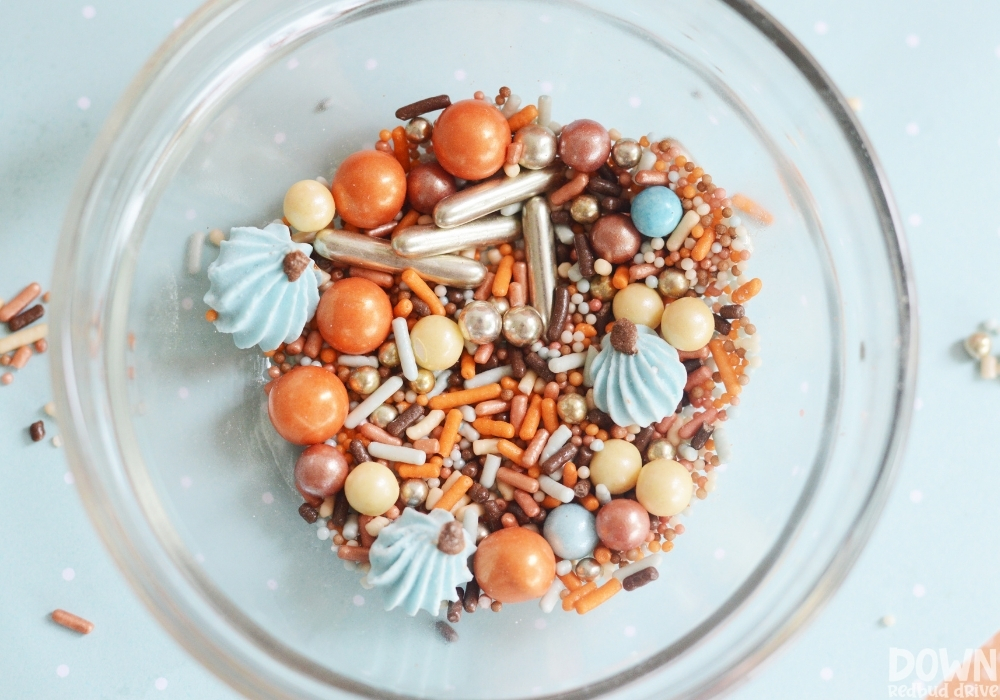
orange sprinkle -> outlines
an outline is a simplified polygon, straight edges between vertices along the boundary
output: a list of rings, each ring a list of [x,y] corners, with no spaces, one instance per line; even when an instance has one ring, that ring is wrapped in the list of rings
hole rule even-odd
[[[473,480],[468,476],[463,474],[440,498],[434,506],[435,509],[451,510],[466,493],[473,484]]]
[[[504,457],[511,460],[520,467],[523,454],[523,450],[513,443],[504,439],[498,440],[497,448],[498,452]]]
[[[521,440],[530,441],[537,431],[541,417],[541,407],[542,399],[537,394],[532,396],[531,403],[521,424],[518,436]]]
[[[643,148],[648,147],[650,143],[648,137],[646,136],[641,136],[639,142],[640,146],[645,147]]]
[[[556,409],[556,401],[550,398],[542,399],[540,408],[542,421],[546,430],[551,434],[555,432],[559,427],[560,423]]]
[[[406,479],[417,478],[439,478],[441,470],[441,465],[432,461],[419,466],[410,464],[400,463],[397,464],[397,472],[400,478]]]
[[[513,270],[514,258],[510,255],[505,255],[501,260],[496,271],[493,284],[492,291],[493,296],[498,297],[505,297],[508,293]]]
[[[420,299],[427,303],[433,315],[445,315],[445,310],[443,305],[437,296],[413,268],[408,268],[401,273],[401,278]]]
[[[336,352],[331,348],[323,348],[320,353],[320,360],[325,364],[331,364],[336,361],[337,356]]]
[[[410,168],[409,148],[404,127],[398,126],[392,130],[393,151],[396,158],[405,172],[409,172]]]
[[[511,131],[513,134],[520,129],[532,123],[538,117],[538,111],[536,105],[530,104],[513,115],[507,120]]]
[[[418,395],[416,401],[415,401],[418,405],[426,407],[428,405],[429,401],[426,395]]]
[[[577,612],[582,615],[597,607],[605,602],[622,590],[622,584],[619,579],[612,577],[605,584],[581,597],[579,597],[574,606]]]
[[[616,289],[621,290],[628,286],[629,282],[629,273],[628,266],[623,265],[617,268],[612,279],[612,286]]]
[[[466,389],[438,395],[431,399],[428,405],[433,410],[446,410],[464,405],[473,405],[482,401],[498,398],[501,392],[501,384],[495,383],[472,389]]]
[[[567,590],[572,591],[579,589],[585,584],[571,571],[570,573],[558,577],[565,586]]]
[[[577,601],[593,591],[597,591],[597,585],[593,582],[589,582],[574,590],[573,590],[563,599],[562,604],[563,610],[568,611],[573,610]]]
[[[218,313],[213,309],[209,309],[205,314],[206,321],[210,322],[215,322],[218,317]]]
[[[387,143],[392,137],[392,132],[386,129],[382,129],[379,133],[379,138],[381,142]]]
[[[457,409],[451,409],[447,415],[440,436],[438,437],[439,445],[438,453],[445,457],[450,455],[457,441],[458,433],[462,420],[462,413]]]
[[[564,465],[563,472],[563,477],[562,484],[572,489],[577,483],[578,479],[577,466],[571,462]]]
[[[735,396],[740,394],[742,387],[739,383],[737,376],[730,363],[728,355],[725,350],[721,339],[714,339],[709,342],[709,347],[717,366],[720,375],[726,388],[726,392],[731,396]]]
[[[687,199],[691,199],[695,197],[697,193],[696,188],[692,185],[689,184],[683,188],[682,192],[683,196]]]
[[[602,565],[610,562],[611,552],[607,547],[601,546],[596,547],[593,555],[595,560]]]
[[[692,260],[699,262],[705,259],[709,253],[715,240],[715,234],[712,230],[708,230],[696,243],[691,252],[691,256]]]
[[[393,312],[395,317],[404,318],[409,316],[412,313],[413,307],[411,299],[401,299],[396,305]]]
[[[411,208],[401,219],[397,225],[393,230],[393,232],[407,228],[415,225],[421,214],[416,210]]]
[[[502,388],[507,390],[516,391],[518,385],[518,381],[510,377],[504,377],[500,379],[500,384]]]
[[[503,255],[511,255],[513,251],[513,247],[508,243],[504,243],[499,245],[497,249]]]
[[[551,496],[546,495],[542,502],[540,503],[541,507],[551,510],[560,506],[564,504],[560,501]]]
[[[513,425],[507,422],[501,421],[495,421],[485,417],[481,417],[473,421],[472,425],[481,435],[489,437],[497,437],[510,439],[514,437],[515,431]]]
[[[533,466],[528,469],[526,473],[529,477],[536,480],[540,477],[541,473],[541,469],[537,466]]]
[[[740,210],[759,223],[765,225],[769,225],[773,223],[774,219],[772,214],[758,203],[743,194],[738,193],[732,196],[732,200],[733,206]]]
[[[696,224],[691,230],[690,235],[693,239],[697,240],[701,238],[704,234],[705,229],[700,224]]]
[[[591,494],[581,499],[581,505],[587,510],[593,512],[599,509],[600,504],[597,498],[592,494]]]
[[[733,303],[740,304],[744,303],[755,296],[761,291],[762,285],[762,281],[758,278],[754,278],[741,286],[733,292],[731,296]]]
[[[684,166],[687,162],[687,158],[682,155],[678,155],[674,161],[674,165],[680,167]]]
[[[463,379],[472,379],[476,373],[476,366],[474,357],[464,350],[461,359],[460,372]]]

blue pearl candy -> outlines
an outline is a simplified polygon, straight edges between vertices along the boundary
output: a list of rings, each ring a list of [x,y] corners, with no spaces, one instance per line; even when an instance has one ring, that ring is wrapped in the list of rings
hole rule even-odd
[[[544,523],[543,534],[557,556],[564,559],[576,560],[591,554],[598,543],[595,516],[580,505],[571,503],[559,506],[550,512]]]
[[[634,226],[644,235],[651,238],[668,236],[677,226],[683,214],[683,208],[680,200],[675,193],[666,187],[660,186],[652,186],[642,191],[633,199],[631,207],[631,215]]]

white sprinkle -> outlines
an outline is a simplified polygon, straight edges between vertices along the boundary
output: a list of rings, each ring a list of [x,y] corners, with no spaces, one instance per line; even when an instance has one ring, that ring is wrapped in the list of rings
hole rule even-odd
[[[419,466],[424,464],[426,460],[426,453],[420,450],[399,446],[388,445],[381,443],[373,442],[369,444],[368,449],[372,457],[411,464]]]
[[[458,407],[458,409],[462,414],[463,420],[464,420],[470,423],[478,418],[473,407],[469,405],[463,405]]]
[[[481,387],[499,382],[502,378],[511,376],[513,372],[513,368],[509,365],[504,365],[478,374],[464,382],[465,389],[472,389]]]
[[[598,484],[595,488],[595,495],[601,505],[604,505],[611,501],[611,495],[606,485],[604,484]]]
[[[607,276],[611,274],[613,270],[612,264],[603,258],[599,258],[594,261],[594,270],[598,275]]]
[[[473,440],[472,445],[473,453],[477,455],[487,455],[498,454],[498,448],[497,448],[499,440],[495,438],[488,438],[486,439]]]
[[[571,429],[566,424],[561,424],[551,435],[545,445],[540,456],[540,462],[543,462],[554,454],[561,448],[571,439],[572,435]]]
[[[560,579],[556,578],[550,585],[548,591],[544,594],[539,603],[541,610],[546,613],[551,613],[560,599],[560,594],[565,586]],[[561,560],[560,564],[566,563],[568,566],[570,562],[566,560]]]
[[[560,242],[564,245],[570,245],[574,243],[574,233],[570,227],[561,224],[555,226],[555,233]]]
[[[406,379],[412,381],[416,379],[419,371],[415,359],[410,339],[409,332],[405,318],[397,318],[392,321],[392,327],[397,347],[397,352],[399,356],[400,364],[403,375]]]
[[[671,252],[676,252],[683,246],[693,228],[700,220],[700,216],[693,210],[689,210],[682,218],[674,230],[667,239],[666,246],[667,250]]]
[[[545,475],[541,475],[538,479],[540,488],[540,492],[546,494],[555,498],[563,503],[569,503],[574,499],[575,495],[574,490],[560,483]]]
[[[424,438],[434,430],[445,419],[445,411],[438,409],[431,411],[425,416],[417,422],[406,429],[406,435],[412,441]]]
[[[377,516],[368,522],[365,527],[366,532],[373,537],[377,537],[383,528],[388,525],[391,521],[383,516]]]
[[[480,484],[488,489],[494,486],[497,472],[501,464],[501,458],[496,454],[488,454],[484,462],[480,478]]]
[[[633,574],[648,568],[660,566],[662,555],[658,552],[645,557],[639,561],[633,562],[623,567],[618,569],[614,572],[613,577],[621,581]]]
[[[549,370],[556,374],[576,369],[585,365],[587,357],[587,353],[579,352],[581,353],[573,353],[549,360],[548,363]],[[573,339],[571,334],[570,340],[564,342],[569,342]]]
[[[319,540],[324,541],[330,538],[330,531],[325,525],[317,528],[317,536]]]
[[[431,488],[425,501],[425,508],[428,510],[432,510],[436,504],[438,500],[442,497],[444,492],[442,488],[438,487],[436,488]]]
[[[402,378],[395,376],[389,378],[365,400],[349,413],[344,423],[344,427],[351,429],[355,428],[364,420],[379,406],[403,386]]]
[[[435,384],[431,391],[427,395],[428,399],[435,397],[443,393],[447,389],[449,380],[452,373],[452,370],[445,370],[437,374]]]
[[[882,617],[879,622],[884,627],[889,627],[894,626],[896,622],[896,618],[891,614],[887,614]]]
[[[591,443],[589,447],[592,452],[599,452],[603,450],[605,445],[603,441],[599,439],[594,439]]]
[[[578,478],[583,479],[588,479],[590,476],[590,468],[585,466],[578,468]]]
[[[459,428],[459,434],[463,437],[470,443],[474,442],[480,439],[480,433],[469,423],[463,421]]]
[[[56,435],[52,437],[51,442],[54,448],[60,448],[63,443],[61,435]]]
[[[377,368],[379,364],[377,357],[372,356],[340,355],[337,359],[337,364],[342,366],[355,368],[360,367],[370,367]]]
[[[463,527],[467,535],[474,543],[478,534],[479,519],[480,515],[477,509],[470,506],[464,509],[462,520]]]
[[[536,373],[532,370],[528,370],[518,385],[518,391],[522,394],[529,395],[534,389],[535,383],[538,378]]]

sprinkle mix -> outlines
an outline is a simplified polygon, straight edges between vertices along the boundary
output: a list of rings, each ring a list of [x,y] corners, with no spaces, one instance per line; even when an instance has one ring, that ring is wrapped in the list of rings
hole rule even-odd
[[[461,614],[539,598],[542,609],[589,612],[623,590],[629,592],[656,581],[691,502],[714,491],[717,467],[729,458],[723,425],[759,362],[757,334],[744,305],[761,291],[761,280],[745,275],[753,244],[737,210],[758,225],[770,224],[771,214],[746,197],[728,195],[673,139],[628,138],[587,118],[562,126],[553,122],[551,97],[526,105],[505,86],[491,102],[482,92],[455,103],[442,94],[397,109],[402,124],[381,131],[374,148],[348,155],[331,178],[295,182],[284,198],[284,218],[261,229],[246,227],[208,235],[222,250],[209,268],[208,319],[243,347],[260,345],[268,362],[267,402],[270,420],[282,438],[305,447],[294,467],[295,484],[304,501],[298,512],[348,567],[362,570],[362,586],[384,590],[387,608],[445,613],[438,630],[451,642]]]

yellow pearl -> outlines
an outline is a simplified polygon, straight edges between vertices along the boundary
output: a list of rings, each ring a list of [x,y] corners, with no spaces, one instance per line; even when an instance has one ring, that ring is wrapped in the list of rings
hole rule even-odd
[[[634,283],[627,286],[616,294],[613,301],[613,312],[616,319],[626,318],[638,325],[644,325],[655,329],[660,322],[664,307],[663,302],[658,292],[643,283]]]
[[[705,346],[712,338],[715,326],[712,310],[702,300],[692,297],[684,297],[667,305],[662,314],[661,331],[663,338],[676,349],[682,351],[696,351]]]
[[[376,462],[364,462],[355,467],[346,478],[344,492],[350,506],[360,514],[372,516],[381,515],[390,509],[399,497],[399,487],[396,477],[388,467]]]
[[[447,369],[458,361],[464,347],[464,341],[457,323],[444,316],[432,315],[421,318],[410,331],[410,338],[415,358],[418,365],[428,370],[435,371]]]
[[[283,205],[284,215],[292,227],[302,232],[316,232],[326,227],[332,220],[335,214],[335,205],[331,190],[315,180],[302,180],[292,185],[286,193]]]
[[[414,380],[410,381],[410,387],[418,394],[427,394],[434,388],[436,381],[434,373],[426,369],[419,369],[417,376]]]
[[[642,466],[642,460],[638,449],[631,443],[624,440],[612,439],[605,442],[602,450],[593,454],[590,465],[590,478],[594,485],[604,484],[612,495],[624,493],[635,486]]]
[[[648,512],[661,517],[670,517],[682,512],[689,504],[692,496],[693,480],[687,469],[677,461],[670,459],[657,459],[646,464],[640,471],[636,485],[636,497],[639,502]]]

